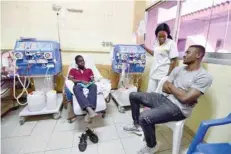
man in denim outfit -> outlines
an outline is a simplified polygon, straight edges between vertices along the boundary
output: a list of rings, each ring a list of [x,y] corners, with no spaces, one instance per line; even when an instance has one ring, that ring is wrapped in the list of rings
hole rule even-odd
[[[146,145],[138,151],[138,154],[152,154],[158,151],[158,145],[156,140],[155,131],[155,124],[159,124],[168,122],[173,121],[177,121],[182,120],[190,116],[193,108],[196,104],[199,97],[204,94],[207,89],[211,86],[213,80],[211,75],[205,70],[201,66],[201,61],[205,54],[205,47],[198,45],[193,45],[188,48],[185,54],[183,61],[186,66],[177,67],[173,70],[168,78],[168,80],[164,83],[162,88],[163,94],[156,93],[152,93],[134,92],[130,94],[129,99],[130,99],[132,116],[134,123],[130,125],[123,127],[125,131],[131,132],[141,135],[143,130],[146,143]],[[140,115],[140,104],[152,108],[149,110],[143,111]]]

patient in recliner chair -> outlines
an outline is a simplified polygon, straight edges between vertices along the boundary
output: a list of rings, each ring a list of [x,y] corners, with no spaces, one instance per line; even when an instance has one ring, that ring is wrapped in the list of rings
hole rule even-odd
[[[92,70],[88,68],[85,68],[85,63],[84,58],[80,55],[79,55],[75,57],[75,61],[77,65],[77,67],[70,70],[68,77],[68,79],[74,82],[75,84],[73,91],[80,106],[82,110],[83,110],[87,111],[89,118],[92,118],[96,116],[97,114],[94,110],[96,109],[97,93],[97,87],[95,83],[94,82],[94,75]],[[87,97],[85,96],[84,92],[84,88],[87,88],[89,91]]]

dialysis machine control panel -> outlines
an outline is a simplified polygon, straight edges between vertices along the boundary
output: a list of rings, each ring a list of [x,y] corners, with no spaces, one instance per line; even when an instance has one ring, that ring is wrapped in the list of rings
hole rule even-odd
[[[142,46],[138,45],[115,45],[114,47],[113,54],[112,69],[117,73],[121,73],[122,71],[122,67],[125,67],[125,72],[128,73],[143,73],[145,68],[146,60],[146,52],[144,48]]]
[[[31,76],[50,75],[54,75],[62,71],[62,67],[61,54],[60,45],[58,42],[52,41],[45,41],[33,39],[21,39],[17,41],[16,42],[15,47],[13,52],[16,60],[16,65],[18,68],[18,74],[24,76]]]

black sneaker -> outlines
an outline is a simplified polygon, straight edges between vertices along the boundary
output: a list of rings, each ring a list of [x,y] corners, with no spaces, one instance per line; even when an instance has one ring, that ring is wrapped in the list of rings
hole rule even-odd
[[[80,138],[80,141],[78,146],[80,151],[83,152],[86,150],[87,146],[87,134],[83,133]]]
[[[98,136],[97,135],[93,133],[93,131],[88,128],[87,127],[86,133],[88,137],[89,135],[90,140],[94,143],[98,143]]]

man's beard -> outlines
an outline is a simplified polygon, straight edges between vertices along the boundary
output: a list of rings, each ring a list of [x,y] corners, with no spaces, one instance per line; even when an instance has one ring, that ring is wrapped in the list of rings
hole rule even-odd
[[[85,67],[83,66],[78,66],[78,68],[83,70]]]

